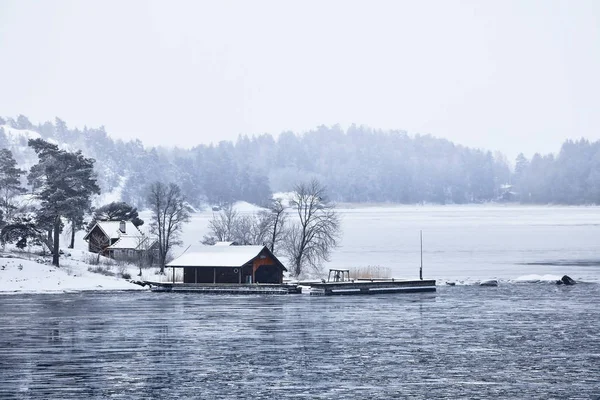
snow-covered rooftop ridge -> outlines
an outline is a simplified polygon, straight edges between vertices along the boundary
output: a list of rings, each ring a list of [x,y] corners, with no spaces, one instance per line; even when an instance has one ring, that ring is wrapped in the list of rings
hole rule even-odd
[[[142,237],[143,235],[140,231],[131,221],[98,221],[97,224],[111,239],[117,239],[124,235],[130,236],[138,238]],[[125,222],[125,232],[121,232],[121,222]]]
[[[203,246],[192,252],[187,252],[174,260],[166,265],[179,267],[194,266],[227,267],[239,267],[245,264],[259,255],[265,246],[255,245],[252,246]]]

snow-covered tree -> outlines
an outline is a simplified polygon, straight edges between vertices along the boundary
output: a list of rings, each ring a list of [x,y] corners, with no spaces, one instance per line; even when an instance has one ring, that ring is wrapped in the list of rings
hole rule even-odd
[[[32,129],[33,125],[26,116],[22,115],[17,116],[16,124],[16,128],[19,129]]]

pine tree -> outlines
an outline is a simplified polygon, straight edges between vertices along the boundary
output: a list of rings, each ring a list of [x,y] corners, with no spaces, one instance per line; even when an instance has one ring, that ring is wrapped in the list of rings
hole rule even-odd
[[[21,187],[21,176],[26,172],[16,167],[18,166],[10,150],[6,149],[0,149],[0,209],[4,215],[4,219],[8,221],[12,218],[16,207],[13,202],[14,198],[18,195],[25,192],[25,189]]]
[[[22,115],[19,115],[16,121],[17,129],[32,129],[33,127],[33,125],[26,116]]]
[[[144,224],[143,220],[139,218],[138,209],[124,202],[112,202],[100,207],[95,210],[91,221],[88,225],[88,229],[91,229],[97,221],[131,221],[134,226],[138,227]]]
[[[0,126],[0,148],[4,148],[8,147],[9,144],[8,139],[5,132],[4,127]]]
[[[31,168],[28,179],[34,190],[36,197],[41,200],[40,215],[52,222],[53,240],[53,264],[59,267],[59,238],[62,227],[62,216],[72,221],[81,217],[85,211],[89,209],[92,195],[100,193],[93,171],[94,160],[84,157],[80,151],[73,153],[58,149],[56,145],[46,142],[41,139],[29,140],[29,144],[38,156],[39,162]]]

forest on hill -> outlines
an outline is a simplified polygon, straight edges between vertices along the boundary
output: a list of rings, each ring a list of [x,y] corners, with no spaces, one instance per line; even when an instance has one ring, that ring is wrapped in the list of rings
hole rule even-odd
[[[0,148],[9,148],[21,168],[30,168],[35,157],[26,140],[36,135],[69,150],[82,150],[83,154],[96,160],[95,167],[102,193],[118,190],[122,201],[140,207],[144,206],[146,184],[155,180],[178,183],[191,205],[222,204],[240,200],[263,205],[274,192],[290,191],[295,183],[315,178],[325,185],[332,200],[340,202],[373,202],[458,204],[497,201],[515,201],[540,204],[600,204],[600,143],[586,140],[566,141],[557,154],[535,155],[530,159],[519,154],[512,170],[509,161],[501,153],[467,147],[428,135],[412,135],[396,130],[384,131],[353,125],[345,130],[337,126],[322,126],[305,133],[283,132],[277,137],[267,134],[249,137],[241,134],[235,142],[223,141],[190,149],[155,147],[145,147],[140,140],[126,141],[111,138],[103,128],[70,128],[61,118],[35,125],[25,116],[0,118]]]

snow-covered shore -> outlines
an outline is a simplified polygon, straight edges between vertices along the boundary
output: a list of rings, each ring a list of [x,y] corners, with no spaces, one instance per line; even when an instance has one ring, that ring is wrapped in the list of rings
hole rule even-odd
[[[61,257],[61,267],[57,268],[49,264],[50,259],[22,254],[0,254],[0,294],[13,293],[59,293],[71,291],[105,290],[109,291],[120,290],[147,290],[140,286],[132,283],[120,276],[118,271],[128,273],[135,278],[135,269],[115,266],[102,266],[116,276],[109,276],[87,270],[95,267],[83,261],[86,252],[76,250],[71,257]]]

